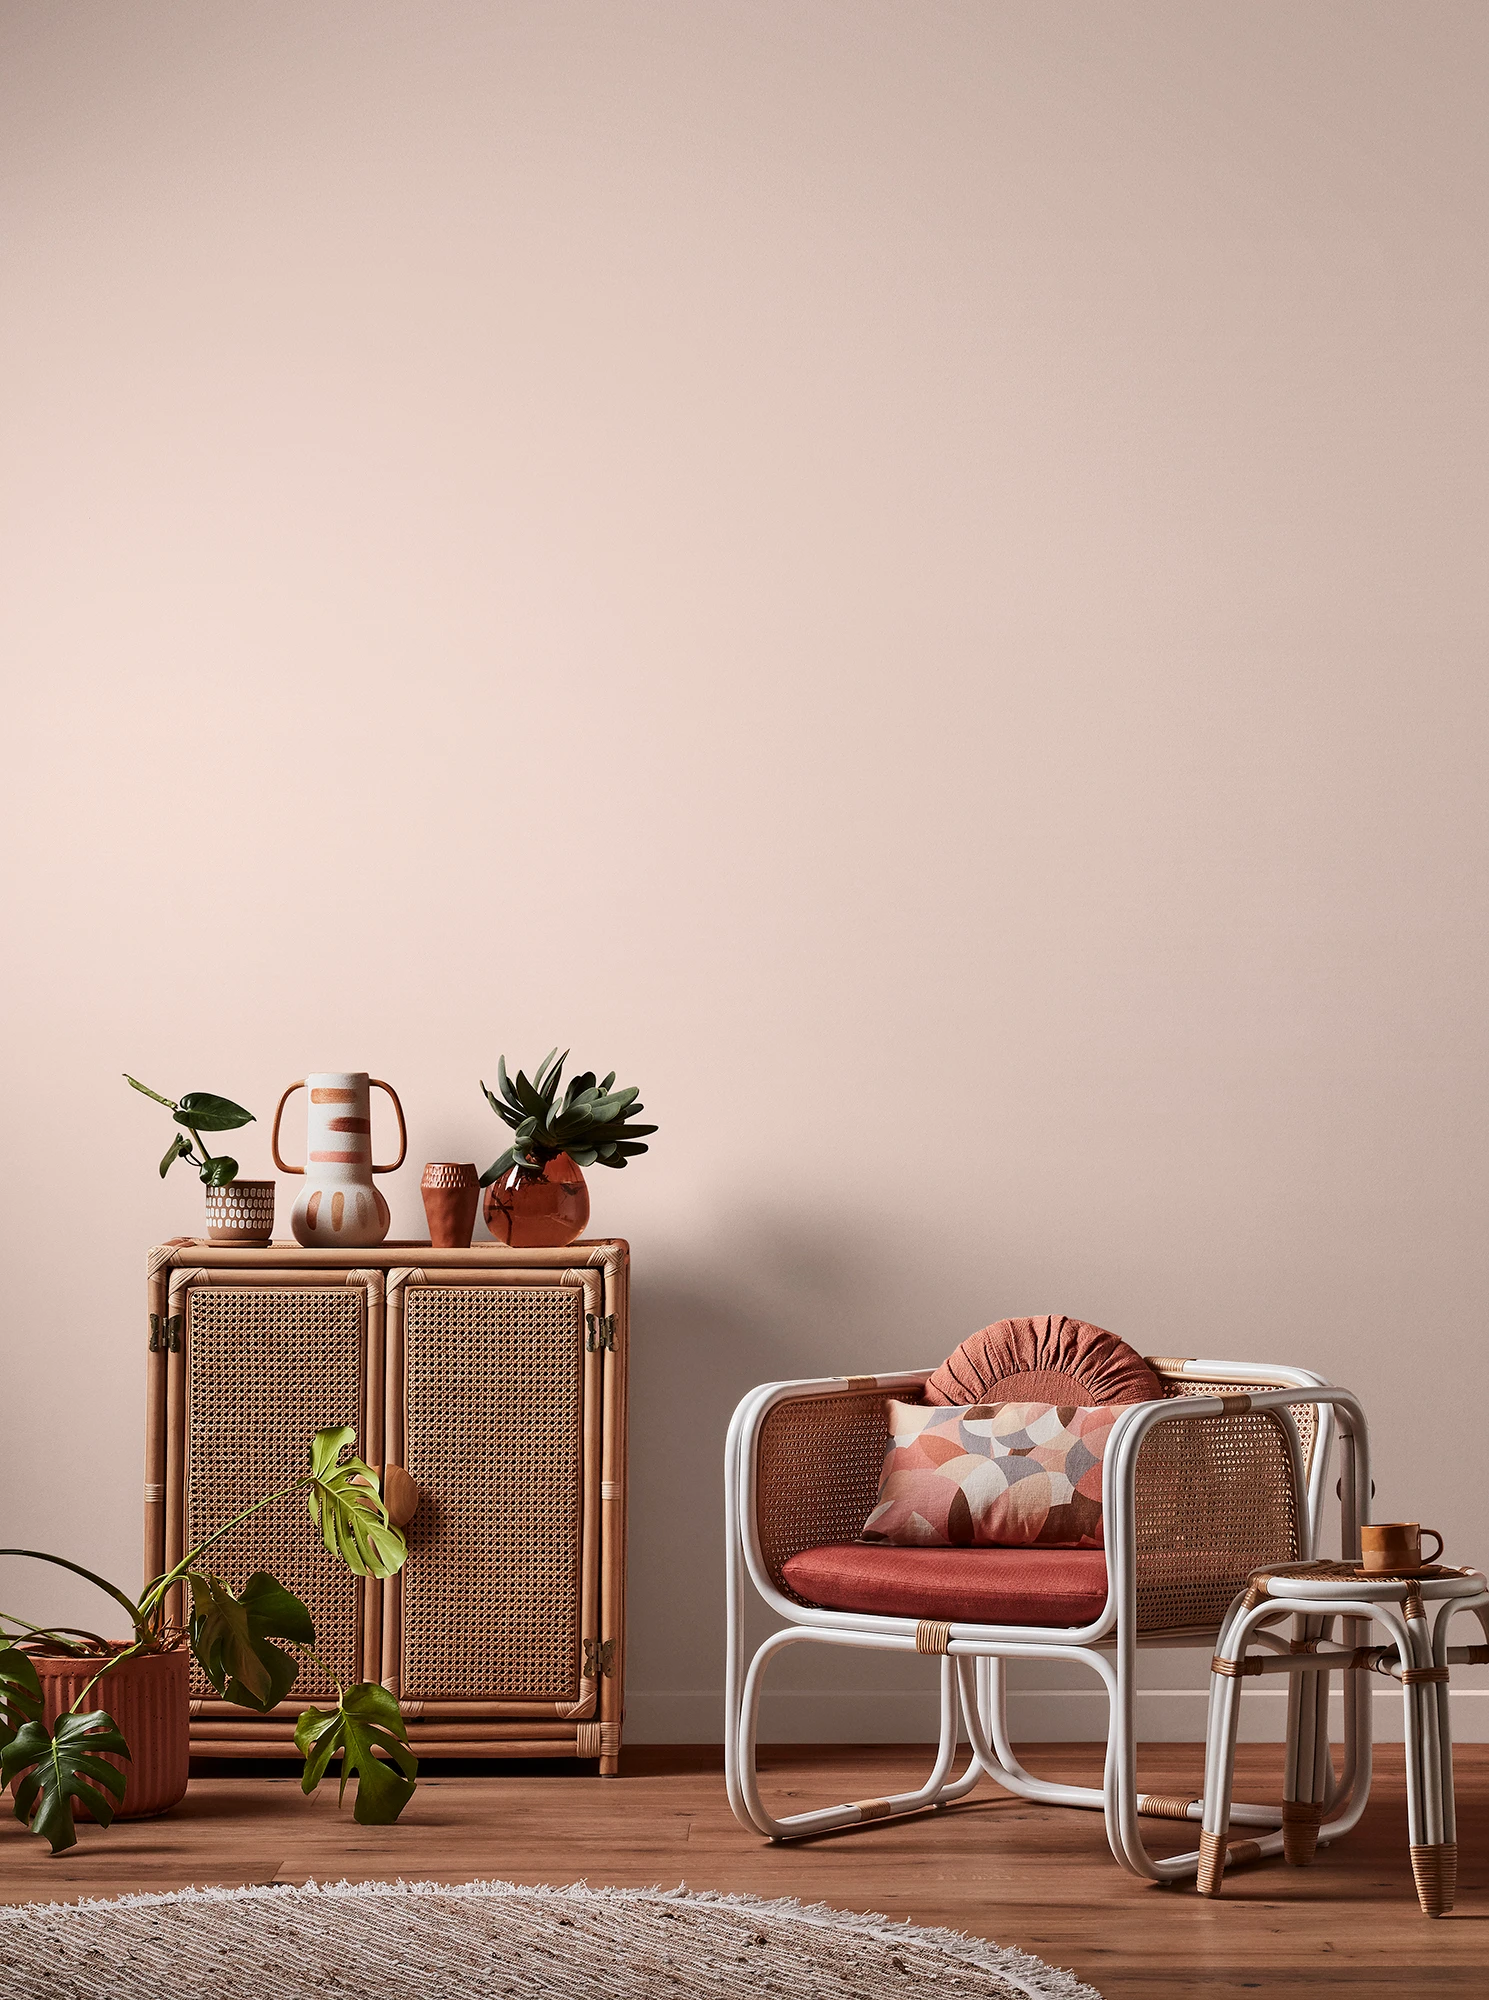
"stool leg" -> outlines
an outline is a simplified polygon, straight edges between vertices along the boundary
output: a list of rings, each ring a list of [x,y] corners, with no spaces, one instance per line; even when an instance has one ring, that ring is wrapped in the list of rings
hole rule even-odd
[[[1451,1908],[1456,1884],[1456,1846],[1447,1839],[1444,1831],[1437,1684],[1404,1680],[1403,1691],[1410,1856],[1422,1913],[1435,1918]],[[1398,1643],[1403,1669],[1423,1670],[1433,1663],[1421,1595],[1409,1590],[1405,1606],[1406,1618]]]
[[[1239,1716],[1240,1679],[1212,1672],[1210,1699],[1212,1714],[1207,1749],[1202,1827],[1196,1883],[1200,1894],[1213,1897],[1219,1895],[1225,1866],[1233,1782],[1233,1767]],[[1244,1658],[1244,1640],[1236,1652]]]
[[[1314,1860],[1330,1774],[1328,1724],[1329,1674],[1323,1670],[1289,1675],[1286,1765],[1282,1822],[1284,1859],[1293,1866],[1305,1866]],[[1296,1619],[1293,1649],[1304,1652],[1314,1650],[1332,1625],[1332,1620],[1313,1616]]]

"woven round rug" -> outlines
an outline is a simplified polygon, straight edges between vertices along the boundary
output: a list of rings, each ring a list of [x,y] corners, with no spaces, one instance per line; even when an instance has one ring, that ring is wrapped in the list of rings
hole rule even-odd
[[[653,1890],[416,1882],[193,1890],[104,1901],[0,1908],[0,1989],[8,2000],[129,2000],[146,1995],[195,2000],[465,2000],[733,2000],[880,2000],[932,1987],[939,2000],[1101,2000],[1093,1988],[1027,1954],[962,1935],[791,1902]]]

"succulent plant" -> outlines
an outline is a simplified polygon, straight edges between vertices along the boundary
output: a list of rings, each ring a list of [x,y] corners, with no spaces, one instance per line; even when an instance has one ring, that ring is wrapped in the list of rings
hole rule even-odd
[[[595,1163],[618,1169],[625,1167],[629,1159],[649,1150],[642,1138],[658,1129],[654,1124],[635,1124],[635,1115],[643,1110],[636,1087],[613,1091],[614,1071],[598,1082],[593,1071],[575,1075],[559,1099],[558,1088],[568,1051],[560,1055],[552,1049],[530,1081],[522,1071],[511,1081],[501,1057],[497,1069],[499,1096],[481,1082],[481,1088],[491,1108],[513,1132],[513,1143],[481,1177],[481,1186],[489,1186],[515,1168],[535,1172],[558,1154],[566,1154],[580,1169]]]

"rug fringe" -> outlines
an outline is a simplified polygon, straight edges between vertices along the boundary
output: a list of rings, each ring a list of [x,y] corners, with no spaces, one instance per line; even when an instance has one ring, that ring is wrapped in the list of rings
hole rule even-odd
[[[167,1892],[139,1892],[118,1897],[0,1907],[0,1932],[7,1919],[58,1917],[79,1911],[198,1902],[288,1901],[327,1898],[514,1896],[620,1903],[633,1900],[678,1901],[742,1909],[766,1919],[773,1916],[934,1950],[997,1974],[1034,2000],[1102,2000],[1098,1992],[1066,1970],[1019,1950],[945,1928],[921,1927],[877,1913],[848,1912],[824,1903],[805,1904],[793,1897],[763,1898],[748,1894],[689,1889],[684,1882],[669,1890],[658,1885],[635,1889],[577,1881],[570,1884],[523,1884],[487,1878],[448,1884],[429,1879],[317,1882],[313,1877],[304,1883],[193,1887]]]

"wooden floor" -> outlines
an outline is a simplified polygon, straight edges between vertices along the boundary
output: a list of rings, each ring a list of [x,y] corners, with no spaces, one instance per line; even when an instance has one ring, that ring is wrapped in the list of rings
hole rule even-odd
[[[770,1846],[736,1825],[725,1802],[717,1749],[638,1748],[624,1752],[621,1778],[605,1781],[564,1766],[430,1767],[399,1827],[362,1829],[336,1807],[333,1785],[306,1801],[292,1775],[203,1766],[182,1806],[162,1820],[83,1828],[78,1848],[55,1860],[6,1813],[0,1820],[0,1902],[65,1899],[198,1884],[288,1883],[384,1877],[676,1885],[799,1898],[973,1932],[1073,1969],[1111,2000],[1242,1995],[1489,1996],[1489,1746],[1458,1748],[1460,1884],[1456,1911],[1435,1923],[1418,1915],[1408,1862],[1400,1748],[1379,1748],[1375,1794],[1360,1829],[1306,1871],[1273,1861],[1235,1873],[1220,1901],[1137,1882],[1115,1866],[1097,1814],[1030,1807],[985,1784],[963,1806],[794,1846]],[[765,1754],[771,1791],[794,1810],[907,1788],[925,1773],[925,1750],[782,1748]],[[1147,1749],[1141,1779],[1149,1790],[1193,1794],[1202,1763],[1199,1745]],[[1100,1747],[1065,1744],[1027,1753],[1031,1769],[1076,1782],[1099,1782]],[[1241,1747],[1239,1797],[1278,1797],[1279,1753],[1272,1745]],[[1145,1822],[1155,1852],[1195,1844],[1170,1823]]]

